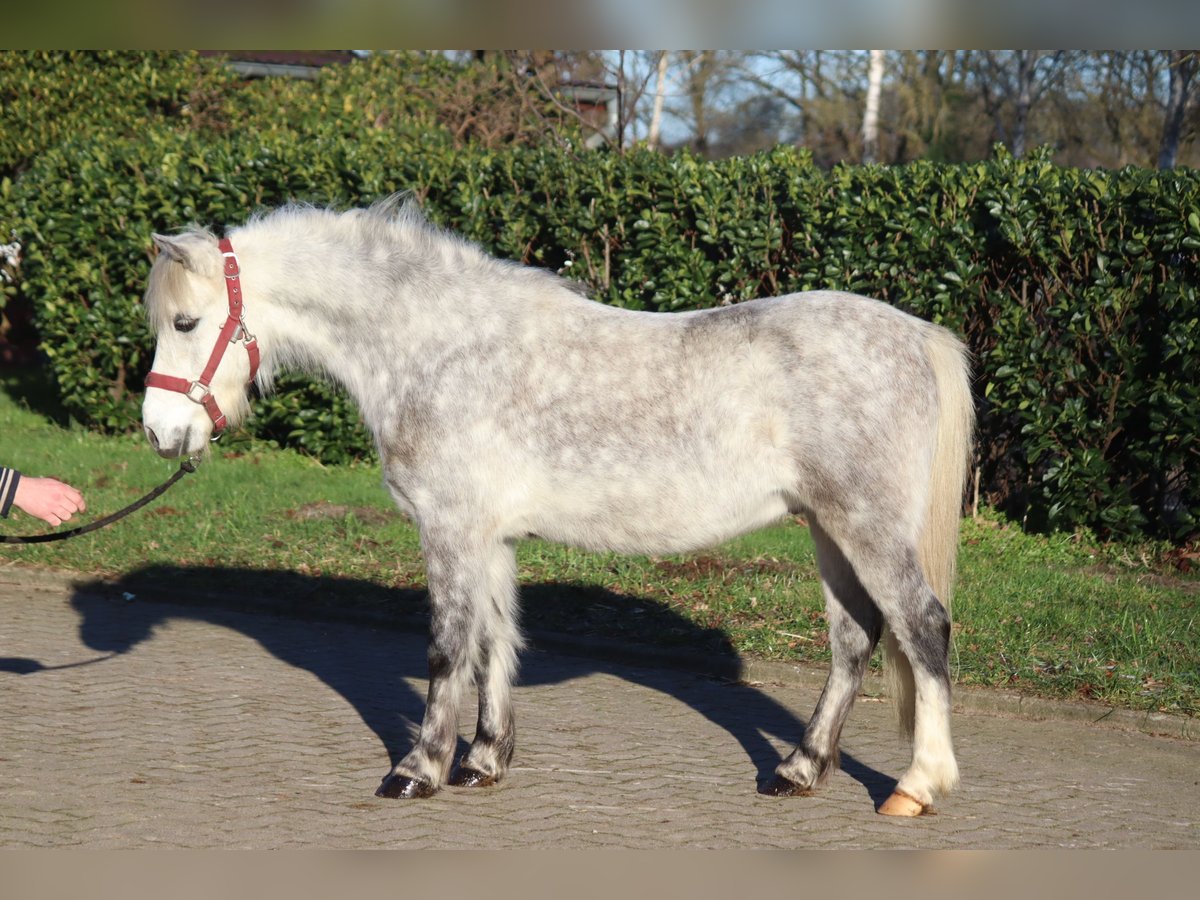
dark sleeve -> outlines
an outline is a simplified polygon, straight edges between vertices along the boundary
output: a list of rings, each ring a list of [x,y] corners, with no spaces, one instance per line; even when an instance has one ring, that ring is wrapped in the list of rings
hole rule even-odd
[[[18,470],[0,467],[0,516],[8,517],[21,476]]]

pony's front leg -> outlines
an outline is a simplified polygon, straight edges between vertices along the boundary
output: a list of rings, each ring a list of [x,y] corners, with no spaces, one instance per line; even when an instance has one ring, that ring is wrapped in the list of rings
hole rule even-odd
[[[478,717],[475,735],[470,748],[451,777],[451,785],[471,787],[488,786],[499,781],[507,771],[515,747],[515,719],[511,697],[511,692],[522,642],[517,620],[515,559],[510,546],[502,557],[497,553],[493,574],[495,588],[481,617],[481,646],[475,675],[479,697]]]
[[[496,624],[498,610],[510,610],[515,604],[515,564],[512,548],[502,542],[475,541],[460,533],[445,536],[422,532],[422,541],[430,593],[431,628],[428,652],[429,680],[427,707],[414,748],[386,776],[376,793],[380,797],[411,798],[431,796],[448,780],[457,738],[458,714],[463,692],[480,673],[511,676],[513,663],[493,666],[490,661],[497,655]],[[465,761],[472,770],[497,780],[511,755],[512,716],[507,683],[485,705],[481,677],[481,729]],[[499,660],[515,659],[515,646],[511,641]]]
[[[450,778],[451,785],[465,787],[485,787],[497,783],[506,773],[515,748],[515,718],[511,701],[511,685],[516,666],[516,651],[519,645],[515,637],[493,638],[484,652],[482,663],[476,675],[479,692],[479,710],[475,735],[470,748]]]

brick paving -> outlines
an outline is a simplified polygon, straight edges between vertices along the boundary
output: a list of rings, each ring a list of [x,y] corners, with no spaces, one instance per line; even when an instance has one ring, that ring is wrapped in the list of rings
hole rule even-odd
[[[0,577],[0,847],[454,848],[801,848],[1200,847],[1200,743],[1057,718],[1048,722],[960,711],[954,728],[964,786],[939,804],[938,814],[913,821],[888,820],[874,812],[908,761],[886,701],[858,702],[843,735],[843,765],[816,797],[781,799],[760,796],[754,789],[798,736],[819,690],[812,679],[790,684],[731,684],[684,671],[527,650],[516,695],[519,746],[507,781],[492,790],[447,789],[426,801],[380,801],[372,793],[393,760],[404,754],[424,704],[424,639],[420,635],[343,621],[302,621],[262,612],[166,602],[162,594],[127,599],[117,590],[73,586],[66,577],[6,567]],[[467,709],[460,733],[470,737],[474,711]]]

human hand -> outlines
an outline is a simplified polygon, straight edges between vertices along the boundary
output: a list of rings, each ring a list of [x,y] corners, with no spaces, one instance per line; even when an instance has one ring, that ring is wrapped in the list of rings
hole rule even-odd
[[[22,476],[17,487],[12,503],[27,513],[43,520],[55,527],[70,519],[76,512],[86,511],[86,505],[81,493],[73,487],[53,478],[42,478]]]

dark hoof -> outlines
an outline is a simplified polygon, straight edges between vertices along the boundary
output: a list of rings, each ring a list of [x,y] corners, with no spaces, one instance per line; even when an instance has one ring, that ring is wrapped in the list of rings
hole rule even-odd
[[[770,781],[760,786],[759,793],[766,795],[782,797],[793,796],[810,796],[812,793],[811,789],[803,787],[799,784],[777,774]]]
[[[475,769],[463,766],[457,769],[450,779],[450,784],[457,787],[487,787],[495,785],[498,780],[496,776],[483,773]]]
[[[379,797],[394,799],[414,799],[431,797],[437,793],[438,787],[426,781],[392,773],[389,773],[383,780],[375,795]]]

